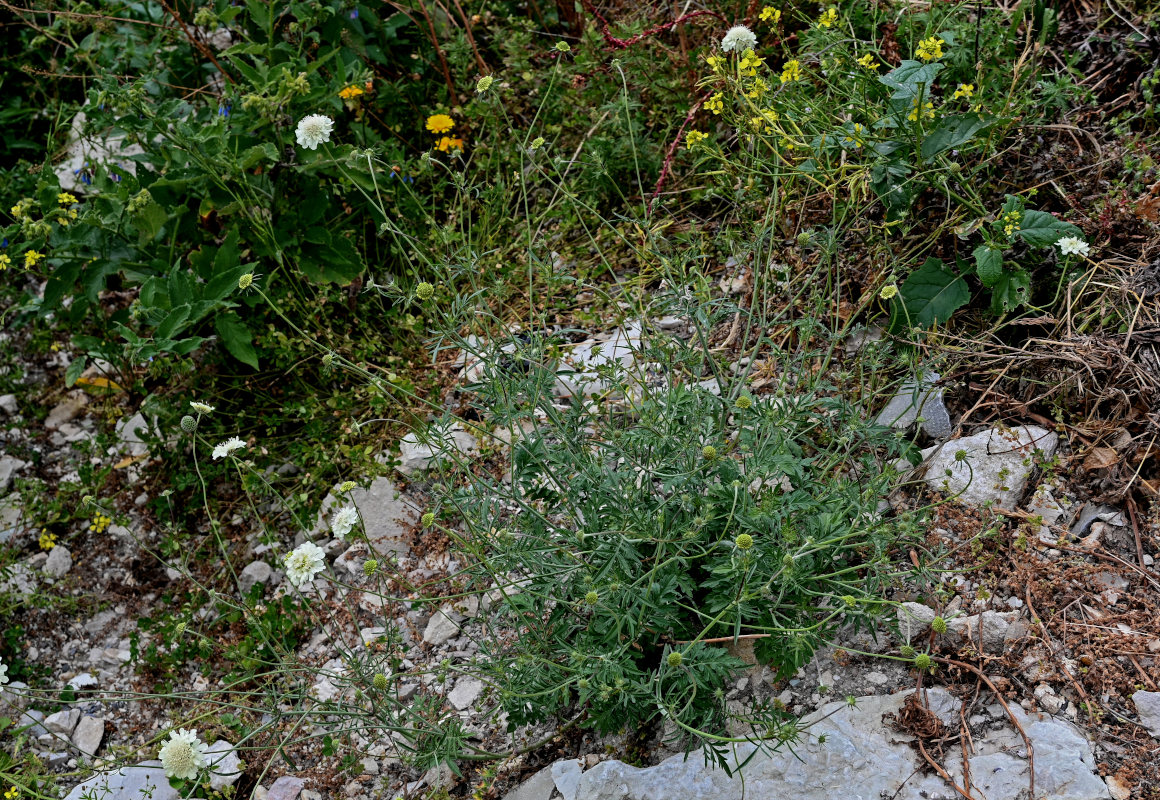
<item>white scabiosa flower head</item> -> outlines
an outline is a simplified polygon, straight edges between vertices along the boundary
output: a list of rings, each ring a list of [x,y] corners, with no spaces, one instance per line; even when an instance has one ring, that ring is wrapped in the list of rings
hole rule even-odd
[[[747,50],[755,49],[757,45],[757,39],[754,33],[748,27],[741,25],[732,27],[728,30],[722,40],[721,45],[722,50],[727,52],[734,51],[743,53]]]
[[[287,577],[293,585],[299,588],[310,581],[324,568],[325,558],[324,550],[311,542],[305,542],[286,556],[284,560],[287,572]]]
[[[355,507],[351,506],[347,506],[337,511],[333,516],[331,522],[331,527],[332,531],[337,538],[342,539],[348,534],[359,521],[358,513]]]
[[[329,142],[334,123],[332,119],[324,115],[315,114],[304,117],[298,124],[296,130],[296,140],[299,145],[308,149],[315,150],[320,144]]]
[[[1061,238],[1054,244],[1059,247],[1063,255],[1074,255],[1087,256],[1090,250],[1090,246],[1082,239],[1074,236]]]
[[[179,729],[170,733],[170,737],[161,747],[159,755],[166,776],[186,780],[196,779],[199,770],[206,765],[206,744],[199,739],[196,730]]]
[[[0,660],[0,686],[7,684],[9,681],[7,674],[8,667]]]
[[[212,456],[215,460],[230,456],[233,452],[246,446],[245,441],[237,437],[233,437],[228,440],[216,446],[213,451]]]
[[[191,401],[189,405],[195,411],[199,414],[211,414],[215,409],[215,407],[201,402]]]

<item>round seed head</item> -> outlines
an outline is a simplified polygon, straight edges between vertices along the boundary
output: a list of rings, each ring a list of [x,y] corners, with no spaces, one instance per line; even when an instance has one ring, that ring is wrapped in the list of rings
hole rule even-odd
[[[675,668],[679,667],[682,663],[683,659],[682,653],[673,651],[667,657],[667,662],[670,667]]]
[[[386,675],[382,673],[378,673],[373,676],[373,685],[376,690],[381,692],[386,690],[388,685],[388,680]]]
[[[180,426],[181,430],[187,433],[193,433],[197,427],[197,421],[192,415],[184,415],[180,421]]]

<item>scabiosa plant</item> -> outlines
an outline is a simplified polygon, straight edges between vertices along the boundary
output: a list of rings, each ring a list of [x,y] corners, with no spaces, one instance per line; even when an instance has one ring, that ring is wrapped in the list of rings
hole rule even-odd
[[[170,737],[161,747],[158,757],[162,763],[166,776],[183,780],[195,779],[200,769],[205,768],[207,745],[198,738],[196,730],[179,729],[170,733]]]
[[[300,588],[314,579],[315,576],[325,568],[325,552],[317,545],[308,541],[300,545],[285,557],[286,575],[288,580],[296,587]]]

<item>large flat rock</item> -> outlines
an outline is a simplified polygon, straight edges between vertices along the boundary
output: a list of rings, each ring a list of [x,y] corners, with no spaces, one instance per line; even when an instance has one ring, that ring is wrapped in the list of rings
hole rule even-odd
[[[1034,466],[1033,459],[1038,451],[1047,459],[1054,454],[1058,444],[1058,435],[1037,426],[1021,426],[1014,428],[996,428],[951,441],[923,452],[926,462],[925,480],[932,489],[953,497],[960,503],[976,506],[992,503],[1007,509],[1016,508],[1026,488],[1028,478]],[[965,456],[960,460],[958,456],[961,451]]]
[[[618,761],[604,761],[581,775],[574,800],[790,800],[879,800],[885,796],[897,800],[950,800],[958,796],[954,789],[924,766],[908,736],[892,731],[882,715],[899,712],[912,689],[892,695],[863,697],[851,708],[843,701],[827,704],[802,721],[809,726],[807,739],[772,754],[759,753],[740,771],[731,776],[715,766],[707,766],[700,753],[673,757],[651,768],[636,768]],[[1059,800],[1107,800],[1108,789],[1095,773],[1094,759],[1086,739],[1073,725],[1044,716],[1031,717],[1016,712],[1034,745],[1037,795]],[[1018,734],[1011,727],[976,740],[976,753],[969,761],[973,781],[984,790],[975,793],[982,800],[1018,800],[1028,789],[1027,763]],[[927,692],[931,708],[946,724],[958,726],[959,701],[940,688]],[[754,745],[740,743],[730,761],[735,765],[754,753]],[[957,751],[944,767],[961,783],[961,760]]]

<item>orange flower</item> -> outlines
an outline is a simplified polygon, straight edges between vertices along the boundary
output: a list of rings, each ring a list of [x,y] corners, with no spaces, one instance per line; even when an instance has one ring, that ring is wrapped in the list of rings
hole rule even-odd
[[[462,152],[464,142],[462,138],[454,137],[448,137],[444,136],[437,142],[436,147],[439,151],[446,152],[453,150],[458,152]]]
[[[349,100],[364,94],[364,90],[360,87],[355,85],[349,85],[341,90],[339,93],[339,97],[345,100]]]

